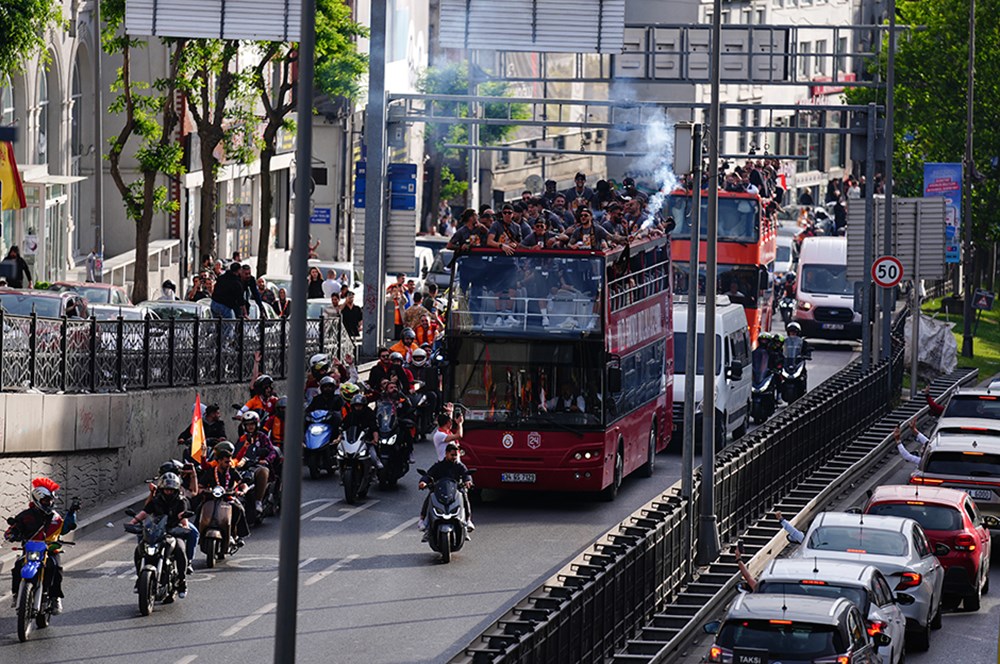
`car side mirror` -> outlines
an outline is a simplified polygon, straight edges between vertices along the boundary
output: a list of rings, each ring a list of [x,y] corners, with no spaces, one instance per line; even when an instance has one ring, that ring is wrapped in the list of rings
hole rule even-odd
[[[742,379],[743,375],[743,369],[742,365],[738,362],[732,362],[727,369],[727,378],[731,380],[737,381]]]
[[[874,638],[874,642],[877,647],[881,647],[890,645],[892,640],[890,636],[886,633],[878,632]]]
[[[716,634],[719,632],[721,625],[721,621],[711,621],[704,624],[703,627],[703,631],[707,634]]]
[[[989,529],[1000,529],[1000,520],[996,516],[990,515],[982,515],[982,522],[983,526]]]
[[[622,389],[622,371],[620,367],[609,367],[607,371],[608,387],[609,392],[614,393],[619,393]]]
[[[951,552],[951,548],[943,543],[938,543],[934,545],[933,551],[936,556],[944,556]]]
[[[913,604],[916,600],[913,596],[903,593],[897,593],[894,597],[897,604],[904,606],[908,606]]]
[[[737,591],[741,593],[745,593],[749,594],[753,592],[749,585],[746,581],[739,581],[736,586]]]

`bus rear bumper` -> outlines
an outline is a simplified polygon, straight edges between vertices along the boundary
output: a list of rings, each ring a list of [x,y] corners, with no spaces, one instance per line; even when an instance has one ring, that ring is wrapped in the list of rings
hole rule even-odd
[[[475,487],[483,489],[526,491],[563,491],[567,492],[598,491],[604,488],[603,475],[603,468],[599,465],[582,466],[577,468],[564,468],[506,465],[502,467],[484,467],[471,461],[466,464],[477,471],[473,475]]]

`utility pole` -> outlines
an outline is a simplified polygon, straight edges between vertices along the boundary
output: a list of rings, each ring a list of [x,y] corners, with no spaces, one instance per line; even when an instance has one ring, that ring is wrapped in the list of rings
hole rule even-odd
[[[869,103],[866,117],[867,125],[866,155],[865,162],[865,176],[867,184],[865,190],[864,268],[862,303],[862,370],[867,373],[870,369],[873,358],[873,316],[874,308],[871,269],[874,254],[875,232],[878,223],[875,212],[874,185],[877,120],[875,103]]]
[[[101,0],[93,0],[94,35],[93,66],[95,107],[94,112],[94,172],[95,186],[94,190],[95,200],[94,204],[95,220],[95,247],[97,254],[93,277],[96,282],[103,282],[103,263],[105,250],[104,239],[103,185],[103,127],[104,109],[102,101],[102,89],[103,85],[102,68],[101,14],[100,9]]]
[[[969,39],[967,73],[967,131],[964,161],[964,202],[965,212],[963,216],[963,284],[964,292],[962,357],[974,357],[972,324],[973,318],[973,280],[975,261],[972,239],[973,231],[973,179],[976,173],[973,154],[974,108],[975,50],[975,0],[969,0]]]
[[[715,331],[715,309],[717,266],[718,177],[721,133],[720,129],[721,45],[721,0],[713,0],[713,12],[711,52],[711,99],[708,124],[710,128],[709,140],[708,191],[704,340],[703,426],[702,431],[702,479],[700,495],[699,534],[696,561],[698,565],[707,565],[718,557],[720,549],[719,536],[715,512],[714,470],[715,454],[715,372],[716,360]],[[692,246],[697,238],[700,242],[700,229],[692,232]],[[688,364],[696,366],[695,357],[688,357]],[[691,276],[697,288],[697,272]]]
[[[883,237],[883,255],[892,255],[893,219],[893,188],[894,172],[893,167],[894,145],[894,93],[896,37],[896,0],[889,0],[889,23],[887,75],[885,134],[885,171],[883,175],[885,198]],[[892,315],[894,311],[894,289],[887,288],[882,290],[881,351],[881,359],[889,360],[892,351],[891,336]]]

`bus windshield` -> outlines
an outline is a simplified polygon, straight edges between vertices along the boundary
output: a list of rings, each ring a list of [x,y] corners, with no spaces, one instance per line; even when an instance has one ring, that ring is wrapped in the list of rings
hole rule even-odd
[[[602,331],[601,310],[603,273],[602,260],[591,256],[508,256],[501,254],[471,254],[456,259],[454,285],[449,333],[478,332],[501,333],[505,336],[525,336],[548,337],[552,335],[564,335],[578,337],[583,333],[597,333]]]
[[[731,302],[750,308],[757,308],[759,296],[758,277],[758,268],[752,265],[728,265],[718,264],[717,269],[717,293],[727,295]],[[686,295],[689,291],[689,264],[676,262],[672,264],[673,274],[673,293],[680,295]],[[699,295],[703,296],[705,289],[705,267],[702,263],[699,267]]]
[[[453,337],[448,346],[454,373],[448,400],[467,408],[465,420],[469,424],[493,422],[502,423],[506,426],[543,426],[547,424],[566,427],[596,426],[601,424],[602,398],[602,371],[599,363],[603,355],[601,343],[596,341],[570,343],[517,340],[490,340],[466,337]]]
[[[748,243],[757,243],[760,234],[759,225],[760,214],[758,201],[753,198],[731,198],[720,196],[718,200],[718,240]],[[692,199],[690,195],[671,194],[667,201],[668,214],[673,217],[677,225],[672,235],[672,239],[690,239],[692,219],[691,215]],[[701,201],[700,235],[703,240],[707,236],[708,202],[706,194]]]

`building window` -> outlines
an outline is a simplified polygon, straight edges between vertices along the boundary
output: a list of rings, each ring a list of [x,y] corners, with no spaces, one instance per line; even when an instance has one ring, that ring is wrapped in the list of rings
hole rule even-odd
[[[765,9],[757,9],[756,12],[756,25],[766,25],[765,14]]]
[[[847,72],[851,71],[850,60],[847,54],[849,53],[849,41],[847,37],[840,37],[838,40],[838,53],[841,54],[838,59],[838,69],[842,72]]]
[[[6,126],[14,124],[15,119],[14,110],[15,106],[14,89],[9,74],[0,79],[0,125]]]
[[[817,133],[800,133],[795,135],[795,154],[800,157],[806,157],[806,160],[800,161],[799,172],[823,170],[822,135]],[[818,111],[811,112],[800,112],[795,116],[796,126],[815,128],[823,126],[822,113]]]
[[[38,73],[38,130],[37,153],[37,163],[42,164],[47,163],[47,151],[49,135],[49,101],[48,78],[44,69],[40,69]]]
[[[827,72],[827,62],[829,57],[826,40],[818,40],[816,44],[815,71],[824,76]]]
[[[739,134],[737,153],[744,154],[748,152],[749,147],[750,135],[750,131],[746,131]],[[740,112],[740,125],[746,129],[750,129],[749,120],[749,110],[743,108]]]
[[[70,144],[71,154],[73,158],[77,158],[81,156],[82,152],[82,124],[83,120],[82,111],[82,88],[80,74],[79,60],[74,64],[71,82],[71,101],[72,105],[71,118],[71,129]]]
[[[811,44],[808,42],[800,42],[798,51],[799,55],[799,72],[802,77],[808,79],[812,73],[810,52],[811,54]]]

